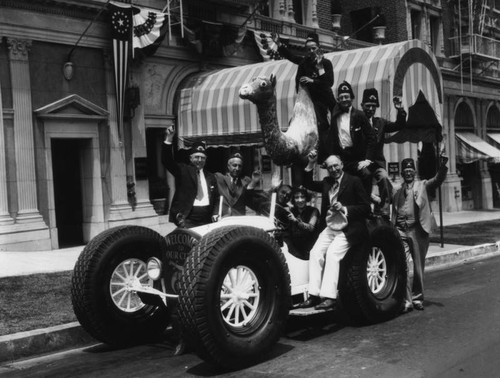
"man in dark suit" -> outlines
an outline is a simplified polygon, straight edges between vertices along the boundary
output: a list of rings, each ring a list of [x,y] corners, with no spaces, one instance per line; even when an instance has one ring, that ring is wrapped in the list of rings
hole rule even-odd
[[[319,138],[318,147],[319,158],[323,159],[327,157],[323,143],[330,124],[329,120],[329,116],[335,105],[335,98],[332,89],[334,82],[333,66],[330,60],[324,58],[320,47],[318,34],[314,33],[310,33],[307,37],[305,42],[306,56],[304,57],[295,55],[289,51],[287,47],[281,43],[278,34],[272,32],[272,39],[277,44],[280,55],[299,66],[298,67],[295,79],[297,92],[300,84],[308,89],[314,107],[317,120]]]
[[[337,103],[333,111],[332,121],[328,133],[326,141],[328,155],[336,155],[340,157],[344,165],[344,170],[352,175],[356,175],[362,178],[366,192],[370,195],[371,191],[371,176],[368,166],[373,163],[376,150],[376,135],[364,113],[351,105],[355,97],[351,85],[345,81],[339,85]]]
[[[252,207],[252,197],[253,191],[259,181],[260,177],[256,172],[252,175],[252,179],[247,176],[242,176],[243,162],[243,157],[238,151],[229,157],[227,164],[227,173],[223,174],[218,172],[215,173],[218,187],[218,192],[223,199],[222,210],[222,216],[246,215],[246,206]]]
[[[204,143],[198,142],[193,144],[190,151],[190,164],[176,163],[173,157],[173,152],[172,143],[175,131],[168,127],[163,146],[162,160],[165,167],[175,178],[175,191],[170,210],[169,220],[180,227],[190,228],[209,223],[213,220],[216,220],[218,209],[219,198],[216,179],[213,174],[204,169],[207,157]]]
[[[401,99],[397,97],[394,98],[394,105],[397,111],[397,117],[395,123],[386,119],[374,116],[377,108],[380,106],[378,92],[375,88],[369,88],[364,90],[361,104],[362,108],[372,127],[376,135],[376,144],[375,153],[373,157],[373,163],[367,166],[376,182],[379,190],[379,196],[372,195],[372,201],[375,202],[374,214],[385,216],[389,220],[390,212],[390,205],[392,193],[392,186],[386,168],[386,162],[383,151],[385,137],[385,133],[390,133],[401,130],[406,124],[406,112],[401,105]]]
[[[366,240],[369,236],[365,221],[370,212],[370,205],[369,198],[359,178],[343,171],[343,163],[338,156],[332,155],[325,160],[324,166],[328,171],[329,176],[320,181],[312,181],[312,170],[306,174],[305,186],[309,189],[322,193],[321,218],[320,228],[325,227],[319,236],[310,253],[309,266],[309,298],[298,306],[301,308],[314,307],[318,309],[326,309],[333,308],[336,303],[338,282],[339,278],[340,262],[351,247]]]

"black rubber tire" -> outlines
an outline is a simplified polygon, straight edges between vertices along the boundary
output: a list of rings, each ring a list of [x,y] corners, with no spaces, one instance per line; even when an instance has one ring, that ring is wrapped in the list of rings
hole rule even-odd
[[[370,243],[359,244],[350,250],[341,265],[341,278],[339,288],[339,296],[342,307],[347,313],[349,318],[353,323],[366,324],[373,324],[389,320],[397,316],[401,311],[404,301],[406,289],[407,268],[404,250],[400,237],[395,228],[389,225],[379,224],[370,230]],[[382,253],[386,266],[385,283],[379,287],[377,293],[373,292],[369,286],[367,272],[369,257],[373,247]]]
[[[160,258],[167,247],[164,238],[153,230],[143,227],[127,225],[109,229],[96,236],[84,249],[77,260],[73,273],[71,285],[71,294],[73,307],[76,317],[86,331],[99,341],[118,347],[152,340],[159,339],[169,322],[169,313],[163,306],[145,305],[136,311],[128,312],[119,309],[113,302],[110,292],[110,281],[115,268],[128,259],[137,259],[146,262],[152,256]]]
[[[284,328],[291,304],[289,271],[284,256],[275,240],[268,233],[254,227],[228,226],[214,230],[203,237],[187,259],[184,269],[184,275],[180,278],[179,315],[187,341],[197,352],[200,357],[213,366],[229,369],[239,368],[253,364],[263,358],[277,342]],[[255,274],[260,292],[260,297],[254,317],[239,328],[228,325],[221,314],[221,290],[223,281],[227,273],[231,268],[242,265],[250,269]]]

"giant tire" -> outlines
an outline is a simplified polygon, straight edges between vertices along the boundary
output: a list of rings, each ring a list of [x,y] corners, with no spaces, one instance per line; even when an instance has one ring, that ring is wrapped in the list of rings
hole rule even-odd
[[[143,283],[152,284],[145,275],[147,259],[153,256],[160,258],[166,247],[165,239],[153,230],[147,228],[135,226],[120,226],[105,231],[92,239],[79,256],[73,272],[71,290],[73,309],[78,320],[86,331],[96,339],[114,346],[122,346],[156,339],[160,337],[168,324],[169,319],[167,311],[164,307],[144,304],[135,292],[128,291],[126,285],[136,279]]]
[[[184,274],[180,279],[179,315],[188,343],[194,347],[201,358],[215,366],[232,369],[249,365],[259,360],[266,355],[279,339],[287,318],[290,307],[290,278],[284,256],[275,240],[264,231],[253,227],[229,226],[217,229],[204,236],[189,256],[184,267]],[[243,316],[243,322],[236,314]]]
[[[347,312],[350,319],[357,323],[372,324],[389,320],[398,315],[402,309],[406,290],[407,268],[404,248],[397,232],[392,226],[380,224],[370,230],[370,243],[359,244],[351,249],[342,263],[341,272],[341,282],[339,286],[339,295],[342,306]]]

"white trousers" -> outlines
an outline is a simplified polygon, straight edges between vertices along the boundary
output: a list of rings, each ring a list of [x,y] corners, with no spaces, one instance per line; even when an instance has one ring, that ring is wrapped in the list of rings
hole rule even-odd
[[[350,244],[342,231],[336,231],[332,230],[327,226],[320,234],[310,253],[309,266],[309,294],[311,295],[334,299],[337,298],[337,289],[339,277],[340,262],[350,248]]]

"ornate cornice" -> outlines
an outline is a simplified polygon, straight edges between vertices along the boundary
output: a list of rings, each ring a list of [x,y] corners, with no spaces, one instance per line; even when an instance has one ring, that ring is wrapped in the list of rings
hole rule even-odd
[[[32,0],[28,1],[10,0],[2,0],[0,3],[0,8],[9,8],[43,13],[46,14],[60,15],[68,17],[84,19],[93,19],[97,13],[102,7],[105,4],[101,2],[94,2],[90,1],[83,4],[78,4],[74,2],[59,0]],[[101,17],[105,17],[102,14]]]
[[[30,49],[32,44],[31,40],[16,39],[12,38],[7,38],[7,42],[9,51],[9,56],[10,60],[28,60],[28,53]]]

